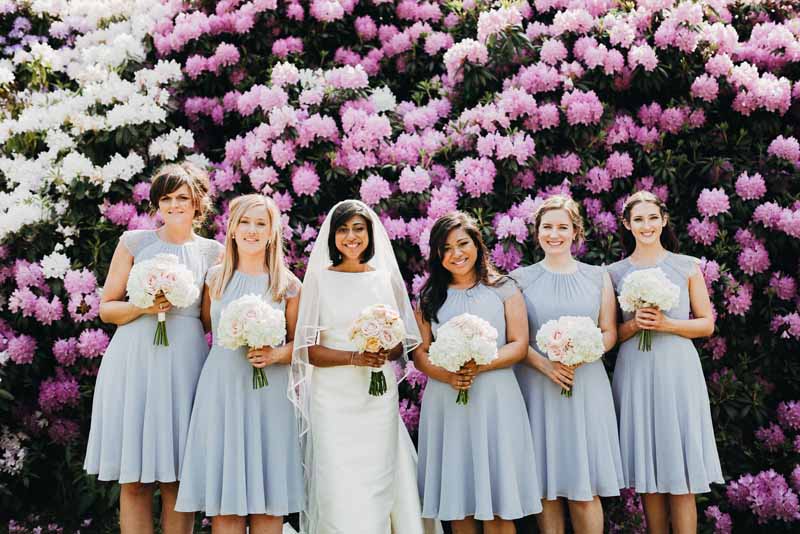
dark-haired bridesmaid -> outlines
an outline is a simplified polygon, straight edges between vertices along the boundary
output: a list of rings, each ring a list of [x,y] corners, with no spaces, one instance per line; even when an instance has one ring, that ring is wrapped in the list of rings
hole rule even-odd
[[[573,529],[577,534],[602,534],[604,526],[601,496],[617,496],[623,481],[616,417],[611,387],[602,359],[574,368],[549,360],[535,341],[536,334],[544,323],[565,316],[584,316],[590,318],[601,328],[605,350],[612,348],[616,342],[616,305],[613,287],[609,276],[602,267],[593,266],[575,260],[571,252],[572,244],[583,240],[584,226],[578,204],[568,196],[555,195],[544,201],[536,211],[534,225],[534,242],[545,252],[544,260],[515,271],[510,275],[518,282],[525,298],[529,323],[530,341],[526,358],[514,368],[527,405],[533,437],[536,465],[543,492],[543,513],[536,517],[542,534],[561,534],[565,533],[564,500],[567,505]],[[571,390],[573,395],[569,399],[561,395],[562,389]]]
[[[522,394],[513,372],[513,365],[525,357],[528,344],[528,328],[523,297],[512,280],[497,273],[490,263],[487,250],[475,221],[464,213],[453,212],[438,219],[432,227],[430,238],[429,278],[422,290],[418,320],[423,342],[414,352],[415,365],[430,377],[422,403],[419,430],[418,478],[424,517],[451,521],[454,534],[473,534],[479,532],[478,520],[483,522],[483,532],[487,534],[514,534],[514,520],[541,511],[539,483],[533,461],[534,452],[529,423]],[[427,352],[441,324],[462,313],[473,314],[491,323],[497,330],[498,358],[489,365],[473,365],[454,373],[431,364]],[[469,403],[465,405],[456,404],[457,390],[470,389]]]
[[[619,328],[620,349],[613,378],[613,389],[618,415],[621,452],[626,485],[642,494],[649,533],[657,534],[676,533],[694,533],[697,529],[695,493],[710,492],[709,483],[724,483],[716,446],[706,385],[700,361],[692,339],[708,336],[714,331],[714,320],[709,295],[696,258],[675,253],[677,240],[670,226],[666,205],[650,192],[640,191],[628,198],[623,209],[623,244],[629,257],[610,266],[609,271],[619,293],[627,276],[640,269],[660,268],[670,280],[680,288],[679,305],[665,312],[655,308],[640,309],[633,314],[625,312]],[[643,330],[652,331],[652,348],[648,351],[639,350],[636,335]]]

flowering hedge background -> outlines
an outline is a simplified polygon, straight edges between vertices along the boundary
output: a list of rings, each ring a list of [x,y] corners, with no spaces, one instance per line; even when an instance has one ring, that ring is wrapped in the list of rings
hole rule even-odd
[[[124,229],[157,227],[148,204],[148,178],[161,163],[186,157],[210,169],[216,209],[203,231],[221,239],[229,198],[256,189],[273,195],[283,212],[291,264],[299,275],[323,214],[337,200],[356,196],[374,207],[383,218],[414,294],[420,287],[432,220],[453,208],[471,211],[482,223],[495,262],[505,270],[539,259],[529,234],[533,210],[549,193],[564,192],[581,201],[589,222],[588,241],[576,253],[590,264],[620,260],[619,212],[626,195],[638,188],[649,189],[668,202],[683,252],[700,257],[718,319],[714,337],[697,342],[707,377],[719,449],[728,483],[698,499],[703,532],[792,532],[800,526],[800,320],[797,284],[800,264],[800,14],[793,0],[540,0],[504,4],[464,0],[238,0],[178,2],[174,0],[0,0],[0,507],[0,522],[12,532],[97,532],[114,527],[118,487],[83,475],[82,466],[95,376],[113,328],[98,321],[99,292],[117,239]],[[606,500],[608,531],[641,532],[643,519],[637,497]],[[400,414],[414,433],[425,379],[413,370],[403,389]]]

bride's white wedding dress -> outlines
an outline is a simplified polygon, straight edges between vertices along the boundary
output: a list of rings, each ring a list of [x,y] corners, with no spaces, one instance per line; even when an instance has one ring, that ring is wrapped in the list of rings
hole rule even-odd
[[[312,391],[311,416],[313,457],[309,493],[311,534],[422,534],[428,530],[423,527],[416,477],[416,453],[407,431],[399,416],[397,382],[389,363],[383,368],[388,390],[383,396],[375,397],[368,394],[371,368],[346,366],[313,369],[311,384]],[[353,273],[324,270],[319,279],[319,304],[320,346],[349,351],[356,349],[348,337],[348,330],[360,312],[368,306],[381,303],[397,307],[389,273],[382,271]]]

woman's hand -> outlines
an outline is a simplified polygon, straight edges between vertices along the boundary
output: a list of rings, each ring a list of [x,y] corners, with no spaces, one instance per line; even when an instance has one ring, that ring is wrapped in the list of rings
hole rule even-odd
[[[389,352],[382,350],[376,353],[370,352],[355,352],[351,353],[350,365],[378,368],[382,368],[387,359]]]
[[[277,360],[277,353],[273,347],[263,347],[261,348],[252,348],[248,350],[247,357],[252,366],[256,368],[262,368],[274,364]]]
[[[155,298],[154,304],[149,307],[144,309],[144,314],[152,314],[165,313],[171,311],[172,305],[166,298],[163,293],[158,293]]]
[[[670,320],[659,308],[643,308],[635,311],[635,321],[639,329],[643,330],[666,331],[670,328]]]
[[[450,372],[448,379],[449,385],[457,390],[466,390],[470,388],[479,371],[478,370],[479,366],[472,360],[465,364],[459,371],[454,373]]]
[[[559,362],[555,362],[545,358],[543,358],[541,362],[541,368],[537,369],[541,372],[557,385],[563,389],[569,391],[573,385],[575,368],[563,364]]]

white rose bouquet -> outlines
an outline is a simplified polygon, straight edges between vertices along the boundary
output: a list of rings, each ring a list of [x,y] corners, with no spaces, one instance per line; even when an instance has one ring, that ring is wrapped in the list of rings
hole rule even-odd
[[[139,308],[147,308],[153,305],[157,295],[162,294],[174,306],[180,308],[190,306],[199,297],[199,288],[195,285],[193,273],[173,254],[162,253],[156,255],[152,258],[134,264],[129,275],[126,289],[129,301]],[[166,316],[165,312],[158,312],[158,321],[153,341],[155,345],[169,345],[166,328]]]
[[[240,347],[256,348],[269,347],[276,347],[283,344],[286,336],[286,326],[284,313],[268,304],[261,296],[254,294],[246,294],[229,303],[222,312],[220,317],[217,335],[217,341],[223,347],[234,350]],[[253,367],[253,389],[258,389],[268,385],[268,379],[264,369]]]
[[[465,313],[450,319],[438,329],[436,339],[429,348],[429,358],[432,363],[451,372],[458,372],[464,365],[473,360],[480,365],[487,365],[497,358],[497,330],[487,321],[471,314]],[[467,405],[469,398],[469,390],[460,390],[456,400],[457,404]]]
[[[549,359],[571,367],[593,362],[601,358],[605,352],[601,331],[589,317],[581,316],[563,316],[558,319],[548,321],[540,327],[536,335],[536,342],[539,348],[544,351]],[[562,389],[561,396],[572,397],[572,390]]]
[[[403,340],[405,336],[405,325],[398,313],[391,307],[381,304],[377,304],[365,308],[356,319],[349,331],[349,338],[356,346],[359,351],[376,353],[382,350],[390,350]],[[373,396],[381,396],[388,390],[383,370],[372,371],[369,389],[369,394]]]
[[[665,312],[678,305],[680,297],[680,288],[668,279],[666,275],[661,269],[657,268],[644,269],[633,272],[624,279],[618,300],[623,311],[635,313],[638,309],[653,307]],[[639,334],[638,348],[642,351],[650,351],[652,346],[652,330],[641,330]]]

